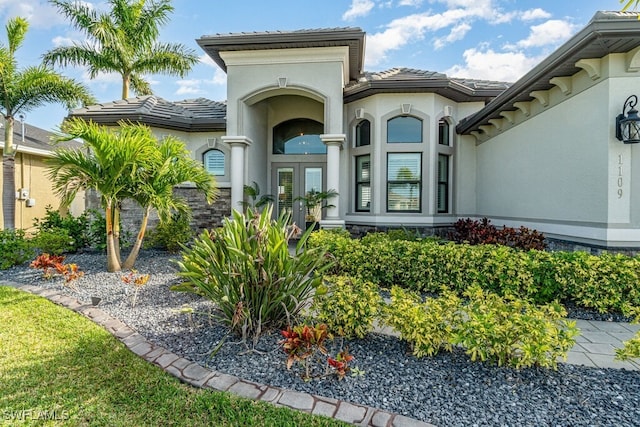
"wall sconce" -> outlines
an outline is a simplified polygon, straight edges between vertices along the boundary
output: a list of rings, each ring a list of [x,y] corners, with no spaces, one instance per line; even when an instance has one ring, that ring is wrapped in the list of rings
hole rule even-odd
[[[616,138],[626,144],[639,143],[640,141],[640,117],[638,117],[638,111],[634,108],[637,105],[638,99],[636,95],[632,95],[628,97],[623,106],[622,113],[616,117]],[[628,112],[625,116],[625,112],[628,108]]]

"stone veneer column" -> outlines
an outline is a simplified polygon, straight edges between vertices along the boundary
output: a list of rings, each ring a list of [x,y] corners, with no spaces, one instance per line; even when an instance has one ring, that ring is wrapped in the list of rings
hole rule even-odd
[[[251,140],[245,136],[223,136],[222,141],[228,144],[231,148],[230,172],[231,176],[231,209],[241,210],[241,203],[244,198],[245,172],[245,158],[246,148],[251,145]]]
[[[319,136],[327,148],[327,165],[326,169],[327,179],[327,190],[334,190],[339,192],[340,188],[340,152],[343,144],[346,139],[346,135],[342,134],[324,134]],[[335,207],[328,208],[326,212],[326,219],[320,221],[321,228],[344,228],[345,224],[344,219],[340,218],[340,200],[341,196],[337,196],[328,202]]]

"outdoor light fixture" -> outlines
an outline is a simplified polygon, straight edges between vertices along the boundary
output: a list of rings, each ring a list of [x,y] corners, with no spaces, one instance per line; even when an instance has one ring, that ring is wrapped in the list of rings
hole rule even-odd
[[[634,108],[637,105],[638,99],[636,95],[632,95],[627,98],[624,104],[622,111],[623,112],[616,117],[616,138],[626,144],[639,143],[640,141],[640,118],[638,115],[638,111]],[[625,110],[628,113],[625,115]]]

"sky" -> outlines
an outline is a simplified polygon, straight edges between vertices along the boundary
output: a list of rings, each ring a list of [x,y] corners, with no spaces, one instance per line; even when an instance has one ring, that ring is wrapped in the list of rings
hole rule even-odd
[[[404,67],[445,73],[449,76],[514,82],[587,24],[598,10],[620,10],[620,0],[316,0],[172,0],[174,10],[167,25],[161,28],[159,41],[181,43],[201,57],[200,61],[185,78],[159,75],[147,76],[156,95],[171,101],[203,97],[218,101],[226,101],[226,74],[197,46],[196,39],[208,35],[245,32],[280,31],[326,28],[357,27],[366,32],[365,71],[375,72],[397,67]],[[26,17],[30,25],[24,44],[16,54],[20,67],[40,64],[42,55],[55,47],[84,41],[84,35],[73,28],[48,0],[0,0],[0,44],[6,45],[5,23],[14,16]],[[85,83],[100,102],[112,102],[121,96],[121,80],[119,74],[100,75],[91,81],[85,69],[56,67],[57,71]],[[57,129],[68,112],[62,106],[50,104],[25,113],[25,122],[51,131]],[[99,10],[109,10],[106,0],[82,0]]]

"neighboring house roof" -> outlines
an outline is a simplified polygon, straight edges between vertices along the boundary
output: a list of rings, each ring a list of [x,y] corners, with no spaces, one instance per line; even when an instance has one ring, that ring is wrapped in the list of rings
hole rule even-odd
[[[379,93],[436,93],[458,102],[473,101],[482,101],[487,102],[497,96],[510,86],[510,83],[471,79],[451,78],[442,73],[405,68],[394,68],[389,70],[375,73],[366,73],[356,82],[346,87],[344,91],[344,101],[348,103]]]
[[[24,123],[24,135],[23,132],[23,127],[21,122],[17,121],[14,123],[13,144],[17,152],[48,156],[58,147],[71,148],[80,148],[83,143],[76,141],[67,141],[54,144],[53,139],[56,134],[32,125]],[[4,146],[5,136],[4,138],[4,128],[0,133],[0,150]]]
[[[86,120],[91,120],[96,123],[108,125],[115,125],[120,121],[140,122],[155,127],[184,131],[214,131],[226,129],[226,104],[202,98],[179,101],[169,101],[153,95],[148,95],[129,99],[93,105],[72,111],[68,118],[80,117]]]
[[[258,50],[298,48],[330,47],[343,46],[349,47],[349,79],[355,81],[361,76],[364,65],[364,55],[365,33],[358,27],[346,27],[345,28],[313,29],[290,31],[276,31],[206,35],[196,40],[203,50],[226,72],[226,64],[220,56],[220,52],[229,51]]]
[[[515,111],[514,103],[533,101],[532,92],[548,90],[554,86],[550,81],[554,77],[572,76],[582,69],[575,65],[582,59],[602,58],[611,53],[627,53],[640,45],[640,24],[637,12],[597,12],[587,26],[515,83],[489,103],[483,109],[461,121],[456,129],[458,134],[469,134],[483,125],[487,125],[491,119],[501,118],[500,111]]]

